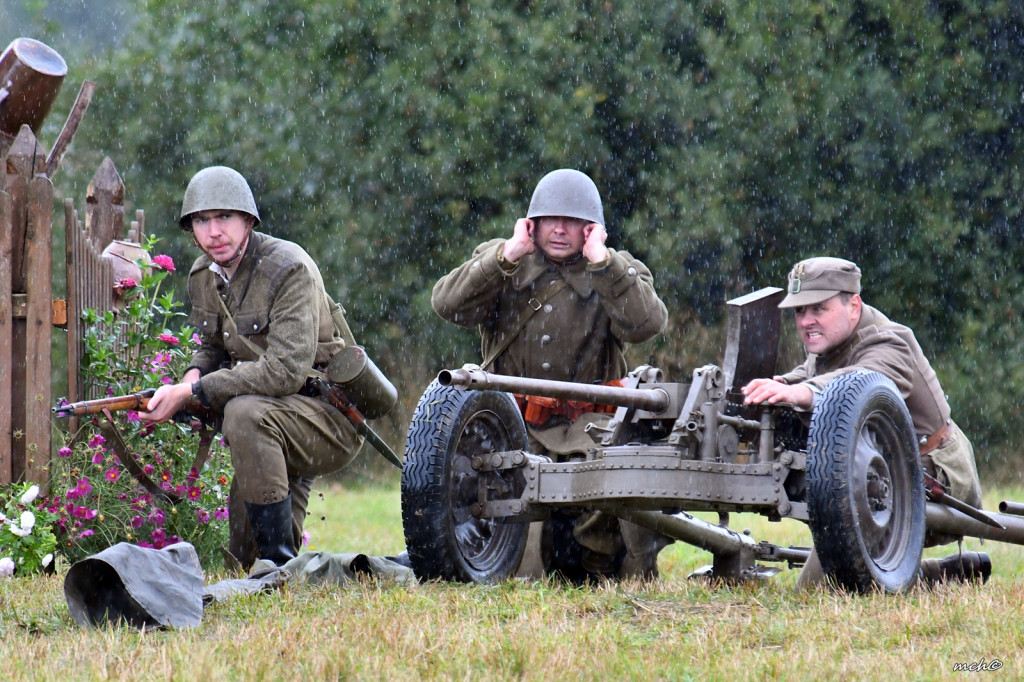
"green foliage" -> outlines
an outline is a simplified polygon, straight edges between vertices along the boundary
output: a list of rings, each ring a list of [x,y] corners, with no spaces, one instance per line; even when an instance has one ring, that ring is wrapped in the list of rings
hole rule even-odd
[[[195,457],[204,434],[197,424],[173,422],[158,424],[142,421],[135,410],[111,413],[125,447],[119,452],[104,434],[99,417],[87,419],[52,461],[50,470],[51,510],[59,515],[55,523],[60,540],[59,551],[72,563],[120,542],[133,542],[142,546],[159,548],[184,540],[193,544],[205,566],[220,562],[219,549],[226,544],[228,483],[232,474],[229,457],[223,445],[214,441],[208,461],[197,464]],[[85,311],[84,320],[87,327],[82,368],[87,394],[126,395],[170,382],[183,375],[199,340],[191,327],[176,325],[184,315],[181,304],[171,293],[161,293],[161,285],[175,269],[171,257],[161,255],[139,261],[141,280],[122,279],[116,284],[121,306],[114,312]],[[120,456],[131,456],[152,484],[149,489],[131,475]],[[155,246],[155,238],[145,245],[147,253]]]
[[[349,310],[356,332],[412,402],[440,364],[478,360],[476,337],[441,323],[429,307],[430,286],[485,238],[509,234],[540,175],[556,167],[577,167],[592,175],[602,190],[612,246],[628,249],[650,265],[671,314],[670,329],[653,353],[657,363],[684,372],[719,356],[724,300],[783,280],[793,261],[826,253],[856,260],[864,269],[867,301],[914,328],[939,370],[960,424],[984,447],[1013,442],[1012,419],[1024,398],[1024,385],[1012,367],[997,369],[1007,384],[975,380],[1021,352],[1013,294],[1024,282],[1020,202],[1023,105],[1016,84],[1024,81],[1024,10],[1008,2],[923,3],[696,0],[669,2],[360,2],[151,0],[123,50],[89,74],[101,86],[75,146],[115,154],[130,190],[146,210],[172,226],[190,174],[214,162],[235,166],[251,180],[267,231],[302,242],[320,262],[328,285]],[[187,237],[169,226],[170,252],[180,258],[190,247]]]

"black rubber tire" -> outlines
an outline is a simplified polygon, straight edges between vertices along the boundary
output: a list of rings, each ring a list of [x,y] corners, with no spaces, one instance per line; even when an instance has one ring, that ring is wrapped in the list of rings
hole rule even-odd
[[[523,522],[476,518],[471,511],[471,505],[478,500],[481,476],[486,476],[492,499],[519,499],[526,486],[521,469],[479,473],[471,467],[472,456],[503,451],[528,450],[528,436],[519,408],[509,394],[493,391],[464,391],[441,385],[435,380],[424,392],[413,415],[407,437],[401,484],[402,517],[407,550],[414,572],[420,580],[438,579],[463,582],[490,583],[501,581],[513,575],[524,553],[529,525]]]
[[[907,407],[892,381],[877,372],[858,371],[838,376],[826,385],[816,403],[808,439],[807,475],[809,524],[822,570],[837,586],[856,592],[881,591],[892,593],[908,590],[917,580],[925,532],[925,493],[916,434]]]

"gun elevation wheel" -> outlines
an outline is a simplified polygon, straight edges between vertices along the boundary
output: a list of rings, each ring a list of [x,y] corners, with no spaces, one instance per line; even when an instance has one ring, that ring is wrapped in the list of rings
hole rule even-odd
[[[887,592],[903,592],[916,582],[922,552],[925,528],[925,499],[916,435],[909,412],[893,382],[877,372],[859,371],[841,375],[827,384],[818,400],[810,426],[807,470],[809,526],[823,571],[841,587],[860,592],[878,589]]]
[[[488,499],[518,499],[525,488],[525,480],[520,469],[478,472],[471,464],[472,457],[489,453],[528,449],[528,435],[518,407],[510,394],[493,391],[464,391],[441,385],[435,380],[424,392],[413,415],[407,437],[401,484],[402,516],[406,545],[414,571],[421,580],[441,579],[465,582],[496,582],[511,576],[518,566],[526,546],[528,524],[474,516],[471,506],[480,500],[480,490],[487,490]]]

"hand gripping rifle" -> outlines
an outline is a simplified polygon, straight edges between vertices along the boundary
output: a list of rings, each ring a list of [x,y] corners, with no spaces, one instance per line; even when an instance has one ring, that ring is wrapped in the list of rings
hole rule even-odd
[[[112,416],[113,412],[126,410],[147,411],[149,402],[156,391],[155,387],[131,394],[69,403],[62,397],[52,409],[53,415],[59,418],[82,417],[102,414],[107,420],[99,423],[99,427],[124,466],[149,492],[174,504],[181,501],[180,496],[165,490],[150,479],[138,464],[124,440]],[[197,399],[192,398],[172,419],[177,422],[190,425],[194,431],[200,431],[200,443],[192,466],[198,471],[202,469],[208,457],[214,434],[220,429],[222,415],[212,408],[204,405]]]

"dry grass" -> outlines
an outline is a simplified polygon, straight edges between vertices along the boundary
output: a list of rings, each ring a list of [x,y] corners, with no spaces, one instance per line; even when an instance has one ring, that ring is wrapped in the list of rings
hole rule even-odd
[[[796,571],[786,571],[767,582],[715,589],[685,577],[710,556],[678,543],[662,552],[662,579],[654,584],[627,583],[575,588],[544,582],[480,586],[432,584],[411,587],[366,581],[340,587],[291,585],[273,594],[236,599],[209,607],[199,628],[141,633],[119,627],[84,631],[71,623],[62,596],[62,576],[0,582],[0,649],[6,679],[456,679],[493,680],[627,679],[716,680],[807,679],[947,679],[960,676],[954,665],[1001,661],[1000,677],[1022,678],[1024,666],[1018,655],[1024,644],[1018,608],[1024,599],[1024,547],[987,543],[996,570],[986,586],[954,586],[896,596],[849,596],[824,590],[794,591]],[[349,490],[333,488],[311,503],[313,544],[320,549],[390,555],[403,546],[397,489]],[[748,523],[756,539],[806,546],[810,539],[802,524],[769,524],[756,517],[733,517],[734,528]],[[989,508],[1005,497],[1024,499],[1020,492],[988,495]]]

